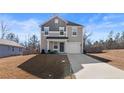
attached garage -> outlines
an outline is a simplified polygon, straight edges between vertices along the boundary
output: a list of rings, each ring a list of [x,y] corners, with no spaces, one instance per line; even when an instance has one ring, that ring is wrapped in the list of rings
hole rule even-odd
[[[67,42],[66,45],[66,53],[81,53],[81,45],[80,47],[81,43],[79,42]]]

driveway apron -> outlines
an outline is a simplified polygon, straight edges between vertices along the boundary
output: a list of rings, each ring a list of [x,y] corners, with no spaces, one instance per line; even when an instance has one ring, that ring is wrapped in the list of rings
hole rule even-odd
[[[124,79],[124,71],[117,68],[106,63],[99,61],[88,56],[83,54],[67,54],[69,60],[73,71],[73,76],[74,74],[75,78],[80,79]]]

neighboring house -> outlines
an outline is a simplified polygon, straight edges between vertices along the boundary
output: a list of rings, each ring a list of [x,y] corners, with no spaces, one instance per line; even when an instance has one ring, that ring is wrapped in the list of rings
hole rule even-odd
[[[15,55],[19,55],[23,54],[23,51],[24,47],[17,43],[13,41],[2,39],[0,39],[0,57],[3,57]]]
[[[48,21],[41,25],[41,50],[44,49],[46,51],[51,50],[55,50],[59,52],[60,53],[83,53],[83,27],[85,27],[81,25],[70,21],[65,20],[57,16],[54,17]]]

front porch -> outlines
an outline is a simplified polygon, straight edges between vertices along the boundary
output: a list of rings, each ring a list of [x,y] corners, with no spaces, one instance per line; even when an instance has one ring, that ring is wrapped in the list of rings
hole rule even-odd
[[[67,38],[56,38],[56,37],[55,38],[52,38],[50,37],[50,38],[47,38],[47,50],[51,50],[51,51],[57,51],[58,53],[66,53],[66,42],[67,42]],[[55,38],[56,38],[56,39]]]

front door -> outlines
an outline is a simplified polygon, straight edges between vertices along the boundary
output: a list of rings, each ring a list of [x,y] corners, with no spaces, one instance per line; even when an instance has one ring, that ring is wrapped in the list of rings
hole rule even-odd
[[[60,42],[60,52],[64,52],[64,42]]]

